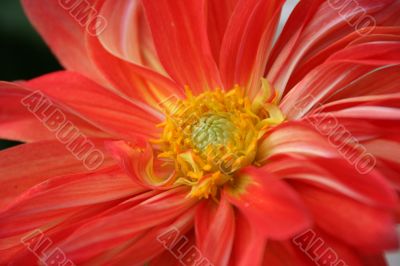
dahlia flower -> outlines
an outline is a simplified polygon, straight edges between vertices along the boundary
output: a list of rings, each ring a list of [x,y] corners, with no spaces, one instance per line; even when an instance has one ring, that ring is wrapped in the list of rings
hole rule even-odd
[[[9,265],[189,265],[386,265],[383,252],[397,248],[396,219],[399,208],[397,194],[400,187],[400,137],[400,26],[400,2],[395,0],[358,0],[354,7],[343,1],[303,0],[295,7],[280,35],[276,37],[284,0],[22,0],[27,16],[66,69],[27,81],[0,82],[1,96],[0,137],[26,142],[1,152],[0,247],[0,264]]]

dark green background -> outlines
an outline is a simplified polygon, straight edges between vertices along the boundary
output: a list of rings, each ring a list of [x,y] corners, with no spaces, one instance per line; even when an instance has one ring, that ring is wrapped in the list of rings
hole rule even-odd
[[[61,69],[61,67],[43,41],[31,25],[23,11],[19,0],[0,0],[0,34],[1,38],[0,45],[0,80],[10,81],[28,79]],[[0,150],[17,144],[19,143],[15,142],[0,140]]]

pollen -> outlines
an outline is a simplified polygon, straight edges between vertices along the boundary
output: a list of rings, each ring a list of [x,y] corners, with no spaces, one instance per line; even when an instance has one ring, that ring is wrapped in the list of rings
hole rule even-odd
[[[185,185],[191,188],[189,196],[200,198],[218,197],[219,190],[226,182],[234,182],[235,174],[240,169],[253,163],[257,152],[257,143],[269,128],[283,122],[284,118],[279,108],[273,101],[263,102],[270,97],[270,85],[263,80],[264,95],[256,101],[252,101],[244,95],[243,91],[238,85],[226,92],[219,89],[208,91],[194,97],[190,88],[186,88],[187,99],[177,101],[173,107],[165,110],[165,121],[159,125],[163,130],[161,137],[153,142],[158,153],[158,158],[163,160],[165,164],[173,164],[176,174],[175,185]]]

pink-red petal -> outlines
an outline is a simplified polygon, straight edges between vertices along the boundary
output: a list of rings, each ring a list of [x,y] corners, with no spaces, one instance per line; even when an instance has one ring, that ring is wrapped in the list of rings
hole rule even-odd
[[[273,239],[287,239],[304,230],[311,225],[311,221],[303,204],[294,191],[283,181],[278,179],[259,169],[253,167],[249,167],[242,170],[237,178],[235,184],[226,187],[223,191],[223,195],[244,214],[257,231],[265,237]]]
[[[181,86],[188,85],[196,94],[208,89],[213,89],[221,86],[218,69],[212,54],[207,34],[206,0],[190,0],[185,2],[170,0],[144,0],[143,3],[154,41],[160,60],[166,70],[174,80],[176,80]]]

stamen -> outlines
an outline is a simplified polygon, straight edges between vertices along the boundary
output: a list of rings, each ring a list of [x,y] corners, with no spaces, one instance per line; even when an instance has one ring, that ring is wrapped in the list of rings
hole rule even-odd
[[[197,96],[193,95],[189,87],[185,87],[188,98],[177,103],[177,107],[172,113],[166,110],[166,121],[159,125],[164,128],[161,138],[153,142],[160,151],[158,157],[166,162],[173,162],[176,172],[176,185],[184,185],[192,187],[190,196],[202,198],[215,197],[219,194],[219,188],[227,182],[233,181],[235,172],[241,168],[253,163],[257,150],[257,143],[268,127],[281,123],[284,118],[278,107],[272,102],[266,103],[259,100],[252,103],[243,93],[239,86],[235,86],[232,90],[225,92],[218,90],[205,92]],[[268,89],[266,81],[263,81],[264,90]],[[265,92],[265,98],[271,96],[271,92]]]

